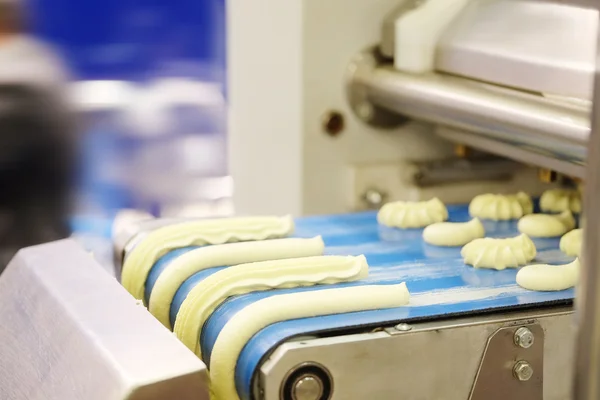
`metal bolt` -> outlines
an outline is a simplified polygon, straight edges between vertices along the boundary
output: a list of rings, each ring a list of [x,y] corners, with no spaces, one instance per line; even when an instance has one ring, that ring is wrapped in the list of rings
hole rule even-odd
[[[295,383],[292,396],[293,400],[319,400],[323,393],[323,386],[321,380],[315,376],[311,375],[304,375]]]
[[[529,348],[533,345],[534,341],[534,335],[529,329],[525,327],[521,327],[515,332],[514,337],[514,343],[518,346],[525,349]]]
[[[412,330],[412,326],[409,325],[405,323],[401,323],[395,326],[395,328],[396,330],[404,332]]]
[[[526,361],[518,361],[515,365],[513,369],[513,373],[514,377],[521,381],[529,381],[532,377],[534,372],[532,366]]]
[[[371,208],[375,209],[381,207],[385,200],[386,194],[374,189],[369,189],[364,192],[362,197],[366,204]]]
[[[358,105],[357,106],[355,111],[357,115],[362,121],[369,122],[374,117],[375,113],[375,109],[371,103],[367,102],[363,102]]]
[[[558,177],[558,174],[554,171],[547,169],[542,168],[538,170],[538,176],[541,182],[547,183],[551,183],[556,181]]]

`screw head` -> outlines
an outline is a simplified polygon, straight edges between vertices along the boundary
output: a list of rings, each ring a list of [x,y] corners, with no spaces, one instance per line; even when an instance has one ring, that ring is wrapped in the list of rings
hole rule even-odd
[[[401,323],[395,326],[395,328],[396,330],[404,332],[412,330],[412,326],[409,325],[405,323]]]
[[[369,189],[365,191],[362,197],[366,204],[371,208],[378,208],[382,206],[385,200],[386,194],[374,189]]]
[[[514,343],[518,346],[525,349],[529,348],[533,345],[534,341],[534,335],[529,329],[525,327],[521,327],[515,332],[514,337]]]
[[[518,361],[514,366],[513,370],[513,374],[515,378],[522,382],[530,380],[532,377],[534,372],[532,366],[526,361]]]
[[[310,375],[306,375],[302,377],[295,383],[292,396],[294,400],[319,400],[323,392],[323,386],[321,381],[317,377]]]

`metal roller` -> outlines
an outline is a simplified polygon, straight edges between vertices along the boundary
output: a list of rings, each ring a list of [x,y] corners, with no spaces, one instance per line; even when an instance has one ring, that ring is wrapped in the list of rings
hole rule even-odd
[[[587,142],[590,132],[589,114],[590,110],[588,103],[545,97],[541,95],[514,90],[444,74],[430,73],[418,75],[405,73],[395,70],[392,65],[370,50],[358,55],[349,66],[348,94],[351,105],[359,117],[367,122],[377,124],[380,113],[363,111],[370,105],[402,115],[454,128],[466,133],[459,139],[462,143],[494,153],[494,145],[515,147],[526,153],[536,153],[545,157],[552,169],[579,177],[583,177],[583,168],[578,167],[585,159]],[[511,151],[497,151],[504,156],[511,156]],[[488,140],[482,144],[477,139]]]

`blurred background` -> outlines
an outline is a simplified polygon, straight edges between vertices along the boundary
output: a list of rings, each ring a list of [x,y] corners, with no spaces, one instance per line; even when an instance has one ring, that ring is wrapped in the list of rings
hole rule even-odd
[[[113,216],[121,208],[136,208],[158,216],[218,216],[231,214],[232,182],[228,175],[226,158],[225,39],[225,19],[224,0],[85,0],[0,0],[0,15],[4,15],[5,23],[0,22],[0,86],[39,87],[44,81],[57,85],[48,90],[54,97],[46,103],[54,103],[63,90],[69,112],[69,126],[75,148],[74,189],[68,218],[70,230],[91,248],[98,248],[103,242],[107,247]],[[63,157],[48,149],[44,154],[57,162]],[[35,59],[29,72],[23,72],[26,59]],[[37,240],[33,238],[17,244],[21,247]],[[68,233],[62,230],[53,236],[64,236]],[[3,52],[9,55],[2,61]]]

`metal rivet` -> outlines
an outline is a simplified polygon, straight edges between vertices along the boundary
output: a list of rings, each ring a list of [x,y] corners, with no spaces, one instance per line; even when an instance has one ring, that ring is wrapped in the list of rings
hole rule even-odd
[[[320,399],[323,393],[323,386],[321,381],[315,376],[310,375],[306,375],[302,377],[295,383],[292,396],[294,400],[316,400]]]
[[[345,127],[345,123],[344,116],[340,112],[336,111],[327,112],[323,118],[323,129],[331,136],[336,136],[342,132]]]
[[[367,122],[373,119],[373,118],[375,114],[375,110],[372,104],[367,102],[365,102],[358,104],[355,111],[356,111],[358,117],[363,121]]]
[[[395,328],[396,330],[404,332],[412,330],[412,326],[409,325],[405,323],[401,323],[395,326]]]
[[[385,200],[387,196],[386,194],[374,189],[367,189],[362,196],[364,201],[368,207],[376,209],[381,207]]]
[[[514,377],[521,381],[529,381],[532,377],[534,372],[532,366],[526,361],[518,361],[515,365],[513,369],[513,373]]]
[[[529,329],[525,327],[521,327],[515,332],[514,337],[514,343],[518,346],[525,349],[529,348],[533,345],[534,341],[534,335]]]

